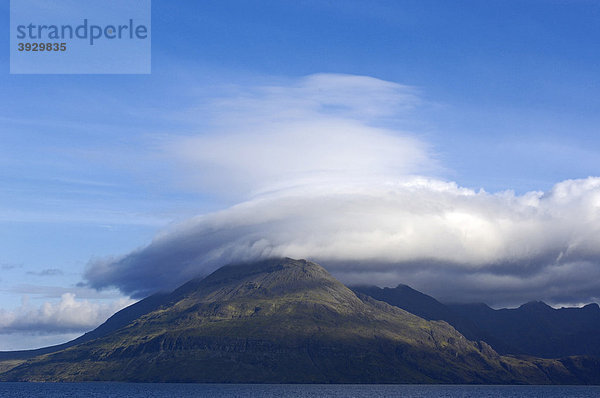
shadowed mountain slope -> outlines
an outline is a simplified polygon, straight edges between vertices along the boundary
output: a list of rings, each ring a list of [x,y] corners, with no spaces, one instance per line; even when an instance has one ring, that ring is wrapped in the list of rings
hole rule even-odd
[[[581,308],[567,308],[555,309],[542,302],[531,302],[514,309],[505,309],[495,310],[484,304],[460,304],[448,305],[449,308],[461,317],[475,324],[480,332],[479,338],[484,337],[499,353],[523,354],[547,358],[555,358],[573,355],[587,355],[600,356],[600,307],[596,304],[589,304]]]
[[[202,280],[193,280],[161,299],[161,305],[104,336],[57,352],[36,357],[0,375],[0,381],[83,381],[94,380],[170,382],[387,383],[584,383],[596,382],[598,363],[575,357],[568,362],[537,359],[527,360],[500,356],[485,343],[469,341],[446,322],[431,322],[362,294],[357,295],[331,276],[319,265],[304,260],[275,259],[255,263],[223,267]]]
[[[432,297],[404,285],[399,285],[395,288],[381,288],[374,286],[359,286],[351,287],[355,292],[359,292],[403,309],[428,320],[443,320],[449,323],[468,338],[477,341],[482,340],[489,344],[500,354],[517,354],[548,358],[557,358],[575,355],[600,356],[600,309],[597,304],[590,304],[580,308],[568,308],[554,309],[542,302],[530,302],[516,309],[505,309],[495,310],[483,303],[471,304],[443,304]]]

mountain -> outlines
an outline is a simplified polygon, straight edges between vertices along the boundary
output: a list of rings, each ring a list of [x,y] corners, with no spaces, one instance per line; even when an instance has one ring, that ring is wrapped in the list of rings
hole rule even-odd
[[[501,357],[487,343],[469,341],[446,322],[429,321],[360,293],[355,293],[335,279],[317,264],[303,260],[273,259],[256,263],[225,266],[205,278],[191,281],[168,295],[158,296],[145,308],[139,306],[113,318],[111,327],[104,325],[105,335],[62,350],[33,358],[0,374],[1,381],[78,381],[225,382],[324,383],[600,383],[600,363],[592,358],[570,358],[558,361],[548,359]],[[124,323],[122,327],[110,329]]]
[[[380,288],[376,286],[352,286],[351,288],[354,292],[365,294],[377,300],[379,300],[400,308],[427,320],[443,320],[450,324],[466,337],[472,340],[485,340],[483,334],[474,323],[460,316],[447,306],[438,301],[432,297],[418,291],[406,285],[401,284],[394,288]]]
[[[399,285],[395,288],[381,288],[374,286],[353,286],[353,290],[395,306],[428,320],[442,320],[447,322],[469,339],[485,341],[500,354],[514,354],[548,358],[558,358],[576,355],[600,356],[600,307],[596,304],[590,304],[580,308],[568,308],[554,309],[542,302],[530,302],[516,309],[505,309],[495,310],[483,303],[471,304],[443,304],[432,297],[404,285]]]
[[[600,307],[596,304],[589,304],[581,308],[567,308],[555,309],[540,301],[527,303],[515,309],[493,309],[484,304],[458,304],[448,305],[449,308],[464,319],[476,324],[481,333],[478,337],[485,335],[487,340],[499,353],[524,354],[547,358],[557,358],[572,355],[587,355],[600,356]]]

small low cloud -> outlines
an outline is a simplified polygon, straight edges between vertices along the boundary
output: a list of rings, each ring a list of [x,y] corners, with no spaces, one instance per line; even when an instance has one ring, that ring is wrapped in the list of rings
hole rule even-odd
[[[64,275],[64,272],[59,269],[54,268],[50,269],[44,269],[40,271],[28,271],[27,274],[30,275],[40,276],[44,277],[59,276]]]
[[[47,302],[38,307],[31,306],[26,300],[19,308],[10,311],[0,309],[0,334],[28,333],[39,334],[54,334],[81,333],[94,329],[119,310],[133,303],[131,299],[122,299],[109,303],[96,303],[85,300],[77,300],[75,295],[71,293],[64,293],[58,302]]]
[[[0,269],[3,270],[11,270],[21,268],[24,266],[22,264],[6,263],[0,263]]]
[[[115,289],[104,289],[100,291],[81,285],[84,283],[78,283],[78,286],[72,287],[55,286],[51,285],[27,284],[21,284],[14,286],[6,290],[10,293],[26,297],[31,297],[37,300],[55,300],[59,299],[65,294],[74,294],[79,299],[83,299],[95,301],[115,301],[124,297]]]

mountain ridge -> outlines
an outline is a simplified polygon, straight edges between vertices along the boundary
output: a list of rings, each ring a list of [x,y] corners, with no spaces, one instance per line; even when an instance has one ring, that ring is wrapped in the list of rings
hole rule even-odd
[[[487,336],[487,341],[501,353],[521,354],[547,358],[557,358],[575,355],[585,355],[600,356],[600,309],[597,304],[593,303],[580,308],[565,308],[555,309],[542,302],[530,302],[513,309],[500,309],[496,310],[486,306],[476,308],[468,304],[451,304],[447,306],[463,318],[477,325],[482,334]]]
[[[591,303],[579,308],[553,308],[542,301],[531,301],[513,309],[494,309],[483,303],[453,304],[444,304],[429,296],[404,285],[399,285],[394,288],[381,288],[374,286],[353,286],[352,289],[401,308],[429,320],[445,320],[469,339],[485,341],[501,354],[508,355],[526,355],[545,358],[558,358],[576,355],[585,355],[600,356],[600,306],[596,303]]]
[[[468,340],[447,322],[425,320],[402,309],[349,289],[316,263],[286,258],[223,267],[205,278],[190,281],[166,296],[150,311],[101,337],[55,352],[32,358],[0,374],[1,381],[110,381],[324,383],[537,383],[598,383],[595,371],[599,366],[593,359],[577,358],[566,361],[502,357],[483,341],[476,342]]]

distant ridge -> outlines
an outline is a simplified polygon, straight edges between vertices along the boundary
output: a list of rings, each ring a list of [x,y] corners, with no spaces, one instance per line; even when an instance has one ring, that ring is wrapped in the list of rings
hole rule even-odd
[[[468,338],[474,340],[482,340],[489,344],[500,354],[528,355],[545,358],[558,358],[576,355],[600,356],[600,307],[595,303],[589,304],[581,308],[567,308],[555,309],[540,301],[533,301],[522,305],[518,308],[495,310],[483,303],[463,304],[443,304],[432,297],[404,285],[399,285],[394,288],[381,288],[374,286],[353,286],[353,290],[398,307],[428,320],[442,320],[447,322]]]
[[[600,356],[600,307],[595,303],[587,305],[581,308],[565,308],[555,309],[540,301],[525,303],[516,309],[503,309],[495,310],[485,305],[459,304],[447,305],[450,309],[465,319],[477,325],[478,329],[490,344],[501,353],[522,354],[548,358],[557,358],[575,355],[583,355]]]

